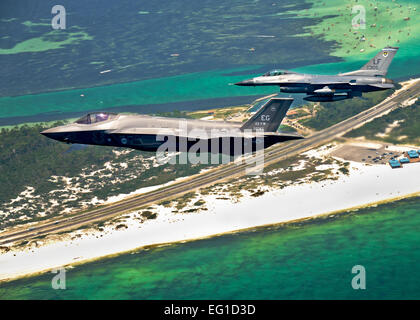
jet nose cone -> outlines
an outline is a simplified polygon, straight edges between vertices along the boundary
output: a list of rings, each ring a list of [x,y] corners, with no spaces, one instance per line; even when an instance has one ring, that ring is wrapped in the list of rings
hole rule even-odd
[[[45,136],[51,139],[57,140],[60,141],[66,141],[66,137],[65,133],[59,132],[54,128],[50,128],[50,129],[45,130],[41,132],[40,133]]]
[[[45,130],[39,133],[47,137],[50,137],[51,135],[51,129],[46,129],[48,130]]]
[[[40,133],[45,136],[48,137],[52,137],[54,133],[58,132],[53,128],[49,128],[51,129],[47,129],[41,132]]]
[[[255,86],[255,83],[253,79],[248,79],[250,80],[246,80],[235,83],[235,85],[240,86]]]

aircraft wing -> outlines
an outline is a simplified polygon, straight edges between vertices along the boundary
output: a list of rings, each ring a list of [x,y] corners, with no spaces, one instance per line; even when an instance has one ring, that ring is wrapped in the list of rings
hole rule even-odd
[[[244,133],[237,128],[227,129],[221,129],[207,130],[198,128],[185,130],[178,128],[126,128],[128,129],[115,130],[111,130],[107,132],[113,134],[136,135],[159,135],[163,137],[166,136],[171,136],[186,137],[192,139],[204,139],[224,137],[244,137]]]
[[[260,131],[242,131],[237,128],[208,131],[199,129],[187,130],[181,130],[177,128],[125,128],[127,129],[114,130],[110,130],[106,133],[114,134],[131,135],[151,135],[172,136],[186,137],[192,139],[198,139],[221,138],[226,137],[241,138],[270,137],[274,139],[278,139],[289,138],[298,139],[303,137],[297,134],[291,133],[272,132]]]
[[[338,81],[328,80],[323,77],[324,78],[318,77],[314,77],[309,80],[309,84],[318,85],[330,85],[328,84],[335,85],[346,84],[349,82],[345,81]]]
[[[130,135],[130,134],[134,135],[145,134],[149,134],[153,135],[160,134],[164,135],[175,134],[179,131],[179,129],[163,128],[123,128],[125,129],[108,130],[107,133],[112,134],[121,134]]]
[[[349,88],[351,84],[349,82],[345,81],[341,82],[335,81],[327,81],[324,79],[320,80],[322,79],[316,80],[318,79],[314,79],[312,80],[311,80],[310,84],[315,90],[317,89],[321,89],[327,86],[332,89],[335,88]]]

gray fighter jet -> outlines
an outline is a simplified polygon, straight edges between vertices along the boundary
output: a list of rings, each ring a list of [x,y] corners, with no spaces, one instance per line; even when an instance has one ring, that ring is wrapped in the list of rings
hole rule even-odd
[[[279,142],[302,138],[302,136],[291,133],[283,133],[277,132],[279,126],[293,101],[292,98],[277,98],[267,100],[250,119],[244,123],[219,121],[156,117],[145,115],[118,114],[105,112],[91,113],[84,116],[73,123],[52,128],[41,132],[44,136],[60,141],[70,143],[125,147],[147,151],[153,151],[162,150],[166,151],[201,152],[206,152],[238,155],[255,151],[261,148],[265,148]]]
[[[353,71],[336,75],[318,75],[304,74],[288,71],[275,70],[258,77],[236,83],[239,86],[279,86],[281,92],[290,93],[305,93],[309,96],[303,98],[308,101],[337,101],[352,98],[356,96],[361,97],[363,92],[369,92],[389,89],[395,87],[392,80],[385,78],[389,66],[399,47],[386,47],[360,69]]]

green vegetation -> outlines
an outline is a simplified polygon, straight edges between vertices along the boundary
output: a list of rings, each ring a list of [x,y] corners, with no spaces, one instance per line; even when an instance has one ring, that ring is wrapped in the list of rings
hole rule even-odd
[[[341,166],[338,170],[345,175],[349,175],[349,171],[350,163],[348,162],[344,162],[342,168]]]
[[[113,159],[113,153],[111,148],[107,149],[96,146],[69,152],[69,145],[56,142],[41,135],[38,133],[47,128],[42,124],[38,124],[30,127],[26,125],[7,130],[3,128],[0,133],[0,169],[0,201],[5,201],[16,196],[25,189],[25,186],[33,186],[41,193],[48,192],[50,183],[48,180],[52,175],[73,176],[80,172],[84,167],[97,165]],[[53,126],[63,125],[63,122],[57,122]]]
[[[156,219],[157,215],[157,214],[151,211],[147,210],[141,213],[141,216],[146,219]]]
[[[174,203],[175,201],[176,203],[175,209],[180,210],[187,206],[189,202],[197,196],[198,195],[194,192],[189,192],[178,198],[174,199]]]
[[[201,206],[205,204],[205,201],[202,199],[201,199],[197,201],[192,205],[197,206]]]
[[[265,192],[266,191],[258,190],[250,195],[253,197],[257,197],[262,196]]]
[[[31,126],[25,125],[9,129],[3,128],[0,132],[0,181],[0,228],[32,221],[42,220],[59,214],[65,210],[69,210],[90,208],[112,196],[129,193],[141,188],[161,184],[183,177],[198,173],[202,169],[210,167],[206,164],[182,164],[176,159],[173,164],[160,164],[156,162],[155,154],[122,148],[115,148],[96,146],[69,145],[51,140],[38,133],[48,127],[44,124],[35,124]],[[58,122],[49,126],[56,126],[64,123]]]
[[[165,112],[161,112],[156,114],[156,116],[166,117],[179,118],[192,118],[189,114],[189,113],[185,111],[173,110],[175,111]]]
[[[293,111],[296,111],[292,114],[288,114],[287,117],[287,118],[291,119],[295,119],[300,118],[305,116],[309,116],[310,114],[306,108],[299,108]]]
[[[278,131],[281,132],[296,132],[298,131],[294,128],[290,126],[286,125],[282,125],[284,124],[280,125]]]
[[[349,162],[343,163],[330,158],[321,159],[315,158],[309,158],[305,156],[295,156],[275,163],[264,168],[264,173],[254,176],[245,176],[238,179],[231,180],[226,183],[220,183],[200,189],[200,195],[218,195],[217,199],[238,201],[243,195],[243,192],[249,192],[250,196],[255,197],[261,196],[267,191],[266,187],[279,188],[283,188],[292,184],[298,184],[313,181],[315,182],[323,180],[334,180],[338,178],[340,172],[344,174],[348,173]],[[334,164],[340,164],[343,170],[338,170],[328,169],[318,170],[316,166],[325,165],[331,165]],[[348,171],[343,172],[344,168]]]
[[[342,167],[338,169],[339,171],[346,175],[350,174],[349,173],[349,171],[346,167]]]
[[[171,200],[167,200],[160,203],[158,204],[167,208],[173,206],[175,210],[171,211],[174,213],[190,213],[195,212],[201,210],[207,210],[207,208],[203,207],[206,203],[203,199],[199,199],[194,202],[193,202],[198,195],[196,192],[189,192],[179,197],[175,198]],[[193,208],[185,208],[189,206],[193,206]]]
[[[420,103],[418,99],[413,105],[403,108],[401,107],[393,111],[388,114],[374,120],[357,129],[354,130],[346,134],[346,137],[354,138],[363,136],[368,139],[373,140],[377,140],[397,144],[409,144],[420,145],[420,134],[419,136],[420,128]],[[387,133],[384,133],[388,127],[391,130]],[[394,127],[394,123],[398,123]]]
[[[324,102],[320,104],[320,107],[313,118],[307,119],[301,121],[302,124],[317,130],[321,130],[355,115],[377,104],[383,100],[394,91],[385,91],[373,92],[365,94],[363,99],[357,98],[332,102]]]
[[[189,112],[188,114],[191,118],[198,119],[205,117],[212,116],[214,120],[227,120],[231,117],[245,112],[249,109],[249,105],[242,105],[244,106],[239,106],[219,108],[210,110],[202,111]]]
[[[166,200],[161,202],[158,204],[164,207],[169,207],[171,206],[171,202],[170,200]]]

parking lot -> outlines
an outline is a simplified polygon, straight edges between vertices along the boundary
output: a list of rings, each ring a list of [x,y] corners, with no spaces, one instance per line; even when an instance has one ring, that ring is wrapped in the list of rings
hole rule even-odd
[[[337,157],[347,160],[359,162],[363,163],[376,164],[388,164],[388,161],[392,158],[397,158],[404,155],[404,153],[391,150],[388,145],[379,145],[368,144],[365,146],[361,145],[357,145],[345,144],[332,151],[331,155]]]

